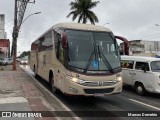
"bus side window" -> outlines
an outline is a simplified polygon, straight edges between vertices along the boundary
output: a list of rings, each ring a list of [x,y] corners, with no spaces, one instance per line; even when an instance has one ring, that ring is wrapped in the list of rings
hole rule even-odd
[[[59,50],[61,39],[61,34],[56,31],[54,31],[54,37],[55,47],[55,51],[57,59],[59,59]]]
[[[31,46],[31,51],[37,52],[39,46],[39,42],[40,42],[38,39],[37,41],[33,42]]]
[[[54,36],[55,46],[56,56],[59,61],[63,64],[64,64],[64,52],[61,42],[61,34],[59,32],[55,31],[54,32]]]
[[[61,43],[59,46],[59,51],[58,49],[59,54],[59,58],[58,58],[60,62],[64,65],[64,51]]]
[[[53,33],[49,32],[47,33],[40,38],[39,41],[39,49],[38,50],[39,52],[44,51],[52,50],[53,45],[52,38],[52,34]]]
[[[38,51],[40,52],[43,51],[43,45],[42,44],[44,40],[44,37],[42,37],[38,40],[41,41],[39,43],[39,47]]]

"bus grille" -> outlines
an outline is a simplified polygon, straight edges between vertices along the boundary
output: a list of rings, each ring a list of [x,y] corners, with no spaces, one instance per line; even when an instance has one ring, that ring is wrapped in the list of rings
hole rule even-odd
[[[111,80],[107,81],[86,81],[80,85],[93,87],[98,86],[110,86],[114,85],[118,83],[118,81],[114,80]]]
[[[108,89],[104,88],[106,89],[84,89],[84,91],[86,94],[90,94],[103,93],[110,93],[115,89],[113,88],[106,88]]]

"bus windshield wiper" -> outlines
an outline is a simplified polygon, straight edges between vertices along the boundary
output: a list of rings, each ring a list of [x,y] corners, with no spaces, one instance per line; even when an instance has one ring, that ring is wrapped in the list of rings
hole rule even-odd
[[[109,62],[104,55],[103,52],[100,51],[99,46],[100,45],[95,45],[97,46],[97,50],[95,46],[94,49],[94,50],[91,55],[85,68],[83,72],[84,73],[86,73],[90,66],[95,55],[95,59],[98,59],[98,57],[100,58],[101,57],[103,61],[108,68],[111,73],[114,73],[113,69]],[[99,68],[99,64],[98,62],[98,66]],[[100,62],[98,60],[96,61]]]
[[[97,45],[98,50],[97,48],[98,52],[98,54],[102,57],[102,61],[103,60],[105,64],[108,68],[111,73],[114,73],[113,69],[106,57],[104,56],[103,52],[100,51],[99,45]]]
[[[83,72],[84,73],[86,73],[90,66],[96,52],[95,47],[94,48],[94,49],[91,55],[85,68]]]

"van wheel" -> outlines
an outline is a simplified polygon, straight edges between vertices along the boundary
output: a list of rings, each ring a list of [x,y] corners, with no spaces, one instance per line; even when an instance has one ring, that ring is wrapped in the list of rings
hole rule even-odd
[[[55,86],[54,81],[54,77],[52,72],[50,72],[49,77],[49,81],[50,87],[53,93],[57,93],[57,88]]]
[[[142,83],[137,83],[135,86],[136,93],[140,95],[144,95],[146,90],[145,89]]]

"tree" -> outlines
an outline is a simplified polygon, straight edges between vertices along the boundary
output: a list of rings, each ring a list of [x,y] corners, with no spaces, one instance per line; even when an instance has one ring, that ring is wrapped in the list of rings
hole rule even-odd
[[[28,55],[30,55],[30,51],[23,51],[25,52],[21,53],[20,57],[30,56]]]
[[[89,21],[90,19],[91,24],[95,24],[96,21],[98,24],[98,19],[94,12],[90,10],[95,7],[96,7],[99,2],[99,1],[92,2],[94,1],[90,0],[75,0],[75,2],[71,2],[70,4],[71,8],[70,7],[71,12],[67,15],[67,18],[71,16],[72,15],[73,15],[72,17],[72,21],[73,21],[78,17],[79,17],[78,19],[78,23],[82,22],[82,23],[86,24],[88,19]]]

